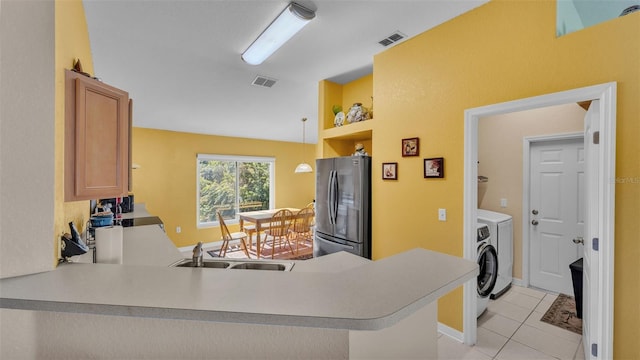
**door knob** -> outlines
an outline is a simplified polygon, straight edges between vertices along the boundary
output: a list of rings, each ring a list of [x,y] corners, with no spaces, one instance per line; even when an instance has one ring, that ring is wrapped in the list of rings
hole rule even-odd
[[[534,209],[533,211],[532,209],[532,214],[534,215],[538,215],[539,211],[538,213],[538,210]]]
[[[584,244],[584,239],[581,237],[577,237],[571,240],[576,244]]]
[[[532,226],[533,224],[534,226],[539,224],[540,223],[536,220],[532,220],[531,222]]]

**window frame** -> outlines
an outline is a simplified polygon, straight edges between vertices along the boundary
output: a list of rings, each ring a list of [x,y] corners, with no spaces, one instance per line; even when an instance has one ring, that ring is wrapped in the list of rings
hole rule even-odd
[[[275,173],[276,157],[229,155],[207,154],[202,154],[198,153],[196,157],[196,225],[198,229],[205,228],[216,227],[220,225],[218,220],[202,223],[199,221],[200,217],[200,161],[225,161],[230,162],[232,161],[236,163],[236,189],[237,191],[238,177],[239,175],[237,171],[238,168],[237,163],[244,162],[258,162],[269,163],[269,209],[274,209],[275,199]],[[231,224],[235,224],[239,222],[238,212],[234,218],[224,222]],[[236,195],[235,205],[239,207],[238,198]]]

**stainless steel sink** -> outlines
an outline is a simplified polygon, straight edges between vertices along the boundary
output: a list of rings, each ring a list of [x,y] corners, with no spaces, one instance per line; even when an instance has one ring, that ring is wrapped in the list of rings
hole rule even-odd
[[[232,266],[230,269],[235,269],[258,270],[282,271],[284,271],[287,269],[286,265],[279,263],[261,263],[253,262],[249,263],[245,262],[246,263],[240,263]]]
[[[202,266],[202,267],[207,268],[213,268],[224,269],[228,268],[231,264],[229,262],[223,261],[203,261]],[[178,267],[197,267],[193,261],[189,259],[184,259],[186,260],[182,260],[178,263],[171,266]]]
[[[256,270],[279,271],[291,271],[291,270],[295,263],[287,261],[267,260],[230,259],[227,258],[223,259],[205,259],[202,264],[202,268],[226,269],[237,270]],[[186,258],[178,261],[170,265],[172,267],[195,267],[193,260]]]

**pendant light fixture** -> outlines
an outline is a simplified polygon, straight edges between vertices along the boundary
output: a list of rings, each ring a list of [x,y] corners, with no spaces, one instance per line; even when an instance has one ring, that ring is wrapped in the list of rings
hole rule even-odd
[[[313,171],[311,166],[303,161],[304,162],[299,163],[295,169],[295,173],[308,173]],[[302,135],[303,133],[302,140],[303,138],[302,145],[303,149],[302,154],[304,157],[305,137],[305,124],[307,120],[307,118],[302,118],[303,130]]]

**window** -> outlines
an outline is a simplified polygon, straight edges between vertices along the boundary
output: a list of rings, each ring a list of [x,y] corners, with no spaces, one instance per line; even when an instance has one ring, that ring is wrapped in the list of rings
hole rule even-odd
[[[238,219],[237,213],[251,211],[270,209],[274,199],[274,171],[275,159],[263,157],[249,157],[197,154],[197,197],[198,227],[217,225],[216,211],[220,211],[225,219]]]

